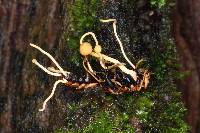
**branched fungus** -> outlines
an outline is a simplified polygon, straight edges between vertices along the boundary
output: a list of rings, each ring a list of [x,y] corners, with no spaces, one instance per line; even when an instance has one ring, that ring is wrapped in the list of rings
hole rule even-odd
[[[72,73],[63,70],[63,69],[53,57],[47,52],[42,49],[38,46],[30,43],[30,46],[38,50],[43,54],[47,56],[56,66],[58,69],[53,68],[55,67],[49,67],[47,68],[42,65],[35,59],[31,61],[45,72],[50,75],[58,77],[61,77],[61,79],[57,80],[54,84],[53,88],[50,95],[49,95],[43,103],[43,104],[42,108],[38,110],[40,111],[44,111],[46,107],[47,102],[52,98],[55,92],[56,88],[59,83],[62,83],[68,86],[75,87],[77,88],[75,89],[83,89],[94,88],[97,84],[101,85],[105,84],[105,83],[109,85],[107,89],[106,90],[111,93],[114,94],[121,94],[124,92],[128,92],[139,91],[142,87],[147,88],[147,87],[149,83],[150,74],[147,69],[138,75],[138,73],[136,70],[138,66],[143,60],[140,60],[136,65],[133,65],[126,55],[124,51],[122,43],[119,38],[116,29],[116,22],[118,22],[114,19],[110,19],[106,20],[99,20],[104,23],[109,22],[113,22],[113,27],[115,36],[120,46],[121,51],[123,55],[127,62],[131,65],[133,69],[129,69],[125,66],[126,64],[119,61],[118,60],[101,53],[102,52],[102,48],[93,32],[88,32],[83,35],[80,39],[80,54],[84,57],[83,62],[83,66],[86,71],[91,76],[97,81],[88,83],[86,83],[74,82],[70,81],[70,76],[68,76]],[[109,73],[104,73],[104,75],[108,75],[104,79],[99,76],[93,69],[88,60],[89,56],[90,56],[94,57],[98,59],[100,63],[100,66],[105,70],[110,70],[118,68],[118,72],[127,76],[122,77],[118,76],[113,73],[115,76],[109,79],[108,77]],[[95,45],[94,50],[89,42],[84,42],[85,37],[91,35],[95,41]],[[119,82],[123,80],[124,80],[129,83],[128,86],[123,86],[126,84]],[[106,66],[107,63],[111,64],[110,66]],[[123,78],[119,80],[117,78]],[[114,88],[116,87],[117,89]]]
[[[35,48],[45,55],[50,58],[55,65],[56,65],[59,70],[52,69],[52,67],[49,69],[46,68],[39,63],[38,63],[36,59],[33,59],[32,62],[33,63],[36,65],[48,74],[54,76],[61,77],[63,78],[61,80],[57,80],[54,84],[51,94],[49,95],[43,103],[43,105],[41,109],[38,110],[40,111],[44,111],[46,107],[46,104],[53,96],[56,88],[59,83],[63,83],[66,84],[64,83],[69,82],[64,78],[63,77],[67,77],[70,72],[67,72],[63,70],[63,69],[53,57],[47,52],[42,49],[38,46],[30,43],[30,46]]]

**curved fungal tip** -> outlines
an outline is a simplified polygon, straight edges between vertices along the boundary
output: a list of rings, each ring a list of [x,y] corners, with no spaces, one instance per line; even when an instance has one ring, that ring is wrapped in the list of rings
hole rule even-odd
[[[35,63],[38,61],[36,59],[32,59],[32,63],[36,64]]]

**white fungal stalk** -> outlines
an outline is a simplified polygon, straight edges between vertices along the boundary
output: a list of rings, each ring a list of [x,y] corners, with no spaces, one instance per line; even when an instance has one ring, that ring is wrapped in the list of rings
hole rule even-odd
[[[63,69],[51,55],[47,52],[42,49],[38,46],[30,43],[30,47],[31,46],[35,48],[40,51],[40,52],[44,54],[52,60],[59,70],[57,70],[52,67],[46,68],[38,62],[37,61],[36,59],[33,59],[32,62],[33,63],[36,65],[48,74],[54,76],[61,77],[62,75],[66,76],[71,72],[64,71]],[[52,98],[55,92],[56,88],[59,83],[63,83],[64,84],[68,82],[67,80],[63,78],[62,80],[57,80],[54,84],[53,88],[50,95],[49,95],[43,103],[43,105],[41,109],[38,110],[40,111],[44,111],[46,107],[47,102]]]
[[[51,93],[46,99],[43,103],[43,105],[41,109],[38,110],[40,111],[44,111],[46,107],[47,102],[52,98],[55,92],[55,90],[58,84],[61,83],[65,84],[67,81],[68,80],[63,79],[62,80],[58,80],[55,82]]]
[[[98,44],[99,46],[98,41],[94,33],[92,32],[88,32],[83,35],[82,36],[80,40],[80,44],[83,44],[83,40],[86,36],[91,35],[93,38],[97,46]]]
[[[96,45],[96,51],[95,49],[91,50],[94,51],[90,53],[90,55],[99,59],[100,63],[100,66],[101,64],[102,68],[107,69],[106,64],[105,66],[105,62],[110,62],[114,64],[115,66],[115,64],[119,64],[121,65],[117,65],[122,71],[132,76],[132,77],[136,82],[137,78],[137,75],[135,71],[133,70],[131,70],[125,67],[125,65],[122,65],[124,64],[120,62],[116,59],[110,57],[101,53],[101,47],[98,43],[98,39],[97,41],[95,34],[92,32],[88,32],[86,33],[81,37],[80,42],[80,47],[85,42],[83,41],[86,36],[91,35],[95,41]],[[114,19],[110,19],[108,20],[102,20],[100,21],[107,22],[114,21],[113,26],[115,34],[116,37],[120,45],[121,50],[123,54],[123,55],[125,58],[134,69],[135,69],[135,67],[130,61],[125,54],[122,44],[118,37],[116,30],[116,20]],[[87,47],[81,47],[82,49],[80,50],[87,50]],[[94,73],[92,71],[90,72],[88,72],[94,77],[95,74],[92,74],[90,73]],[[90,70],[90,68],[88,68],[84,67],[86,71]],[[86,59],[87,57],[88,56],[83,55],[84,56],[85,56]],[[89,43],[88,43],[88,44],[92,45]],[[98,47],[100,48],[97,48]],[[88,63],[89,65],[89,62]]]
[[[56,73],[61,74],[62,72],[60,70],[56,69],[53,67],[47,67],[48,70],[54,73]],[[70,72],[64,71],[64,72],[67,76]]]
[[[38,63],[36,59],[33,59],[32,62],[33,63],[36,65],[48,74],[54,76],[63,76],[59,73],[56,73],[52,72],[43,66],[39,63]]]
[[[37,49],[42,53],[44,54],[52,60],[52,61],[57,67],[61,72],[63,75],[67,76],[65,72],[54,58],[48,53],[42,49],[38,46],[30,43],[30,47],[31,46]]]
[[[116,30],[116,23],[117,23],[116,19],[108,19],[106,20],[100,19],[100,21],[105,23],[112,22],[113,22],[113,27],[115,36],[119,44],[123,55],[126,60],[133,68],[134,69],[135,69],[135,65],[133,64],[132,63],[128,58],[125,53],[122,43],[119,38]]]
[[[93,53],[92,51],[91,56],[93,56],[97,58],[103,58],[105,61],[110,62],[114,64],[118,64],[120,65],[116,65],[125,73],[131,75],[134,80],[136,81],[137,79],[137,75],[135,71],[133,70],[131,70],[125,67],[125,65],[116,59],[113,58],[103,54],[98,54],[94,52]]]

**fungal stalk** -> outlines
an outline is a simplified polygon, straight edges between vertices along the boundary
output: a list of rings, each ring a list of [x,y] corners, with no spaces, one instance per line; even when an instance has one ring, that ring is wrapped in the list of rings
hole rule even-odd
[[[44,111],[46,107],[47,102],[52,98],[55,92],[55,88],[56,89],[58,84],[61,83],[65,84],[67,81],[66,79],[61,79],[63,80],[57,80],[54,84],[53,88],[50,95],[49,95],[43,103],[43,105],[41,109],[38,110],[40,111]]]
[[[134,80],[136,81],[137,79],[137,75],[135,71],[133,70],[131,70],[125,67],[124,63],[122,63],[116,59],[113,58],[101,53],[101,46],[99,44],[97,39],[96,38],[95,34],[92,32],[88,32],[86,33],[81,37],[80,42],[80,53],[86,58],[88,58],[89,55],[97,58],[98,60],[99,58],[100,64],[104,69],[108,69],[108,67],[106,67],[105,62],[109,62],[114,64],[112,65],[115,65],[121,69],[124,73],[131,75]],[[83,41],[86,36],[89,36],[87,35],[92,35],[92,36],[95,41],[95,45],[96,44],[94,49],[92,49],[92,47],[90,43],[86,42]],[[92,72],[93,74],[91,75],[96,75]],[[136,67],[133,64],[134,68]],[[88,71],[89,67],[88,69],[85,70]],[[89,45],[91,46],[88,46]],[[85,52],[86,51],[88,52]],[[119,65],[116,65],[117,64]]]
[[[58,77],[62,77],[62,79],[61,80],[57,80],[54,84],[53,88],[50,95],[49,95],[43,103],[43,105],[41,109],[38,110],[40,111],[44,111],[46,107],[47,102],[52,98],[54,94],[58,84],[61,83],[65,84],[65,83],[69,82],[64,78],[63,79],[63,74],[66,78],[70,72],[64,71],[63,69],[53,57],[47,52],[42,49],[38,46],[30,43],[30,46],[40,51],[40,52],[48,57],[49,57],[50,60],[57,66],[58,70],[57,70],[52,67],[50,67],[46,68],[42,65],[35,59],[32,60],[32,64],[33,63],[45,72],[50,75]]]
[[[121,51],[123,55],[126,60],[133,68],[134,70],[136,68],[134,64],[129,60],[125,53],[122,43],[119,38],[117,32],[116,23],[117,23],[116,19],[109,19],[105,20],[101,19],[99,20],[104,23],[113,22],[113,27],[115,36],[120,46],[121,50]]]

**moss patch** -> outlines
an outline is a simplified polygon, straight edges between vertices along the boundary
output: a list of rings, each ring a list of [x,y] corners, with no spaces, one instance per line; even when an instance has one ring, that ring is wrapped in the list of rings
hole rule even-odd
[[[71,52],[71,57],[69,58],[71,63],[76,66],[81,66],[82,63],[80,54],[79,53],[79,48],[80,44],[79,41],[81,36],[85,33],[91,31],[95,31],[95,25],[96,25],[98,20],[97,19],[96,15],[97,1],[95,0],[88,1],[80,0],[75,0],[71,5],[69,11],[70,12],[69,15],[69,31],[64,33],[65,41],[68,47]],[[90,39],[89,41],[91,41]]]
[[[165,5],[166,5],[166,0],[152,0],[150,1],[152,6],[156,6],[160,8]]]
[[[188,128],[187,124],[184,121],[184,115],[186,110],[181,100],[181,93],[177,89],[174,81],[182,76],[183,74],[177,71],[179,65],[177,61],[175,45],[170,35],[170,28],[169,13],[170,9],[169,6],[158,6],[152,7],[151,2],[147,0],[145,1],[142,0],[138,1],[122,1],[117,8],[119,8],[118,12],[110,12],[105,9],[108,14],[119,14],[120,19],[123,16],[127,23],[126,31],[127,35],[124,37],[120,30],[118,29],[121,38],[129,38],[129,43],[124,46],[130,51],[129,58],[131,54],[135,60],[144,59],[147,61],[141,66],[149,69],[152,73],[150,81],[150,85],[147,90],[145,90],[131,94],[115,95],[106,94],[101,91],[101,87],[96,90],[86,91],[79,94],[71,94],[70,96],[75,98],[71,103],[69,101],[69,109],[66,113],[66,126],[56,132],[134,132],[139,129],[143,132],[165,133],[172,132],[183,133],[187,132]],[[97,33],[99,29],[94,27],[98,24],[95,12],[97,4],[95,0],[89,5],[95,8],[89,8],[87,3],[80,0],[77,0],[71,10],[73,15],[72,24],[72,32],[66,37],[70,48],[73,51],[78,51],[79,43],[79,39],[81,35],[90,30]],[[79,53],[73,52],[72,57],[72,62],[78,66],[76,62],[81,62]],[[109,42],[111,45],[104,46],[106,49],[112,46],[118,49],[118,46],[116,47]],[[108,34],[104,33],[98,33],[98,35],[105,36]],[[118,58],[117,54],[111,57]],[[110,51],[104,51],[104,53],[110,53]],[[161,5],[163,1],[159,1]],[[114,18],[118,19],[117,15]],[[120,22],[118,28],[120,29]],[[94,9],[91,12],[90,9]]]

